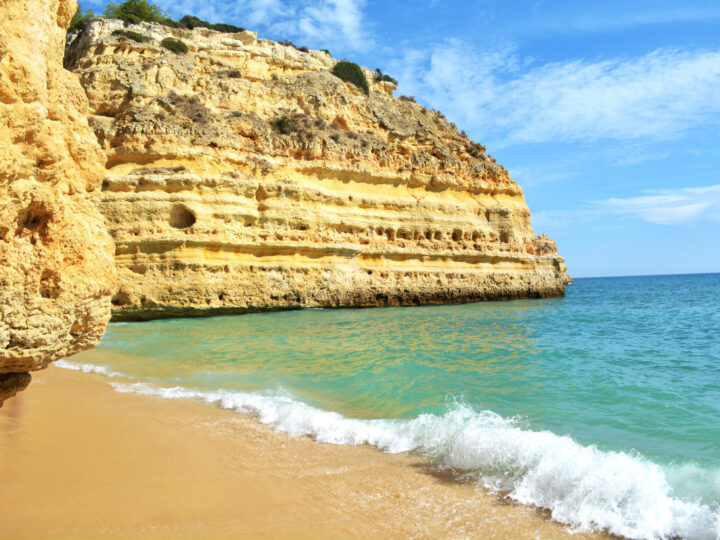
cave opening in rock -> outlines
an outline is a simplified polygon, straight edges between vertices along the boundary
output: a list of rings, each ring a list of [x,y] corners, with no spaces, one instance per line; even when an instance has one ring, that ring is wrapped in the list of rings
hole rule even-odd
[[[183,205],[176,205],[171,210],[169,222],[172,227],[179,229],[183,229],[188,228],[195,224],[196,220],[196,215]]]

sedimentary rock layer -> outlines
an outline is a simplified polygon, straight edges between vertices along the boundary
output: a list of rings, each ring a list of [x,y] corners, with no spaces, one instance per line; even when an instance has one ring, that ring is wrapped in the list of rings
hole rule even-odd
[[[138,319],[316,306],[365,306],[432,303],[562,295],[569,278],[552,241],[534,234],[521,189],[498,164],[438,112],[392,96],[393,83],[372,81],[369,95],[330,73],[335,61],[324,51],[305,51],[258,38],[253,32],[222,34],[204,29],[184,30],[143,23],[125,28],[120,21],[96,20],[67,48],[66,63],[80,78],[93,110],[90,122],[108,158],[101,205],[115,243],[120,286],[113,300],[115,319]],[[168,35],[183,40],[190,52],[176,55],[159,44]],[[148,38],[141,43],[116,33],[131,30]]]
[[[99,194],[104,171],[105,157],[87,123],[87,99],[75,76],[62,68],[66,29],[77,6],[75,0],[4,0],[0,5],[0,373],[25,371],[43,368],[51,361],[91,347],[99,341],[110,315],[110,301],[114,288],[113,246],[94,201]]]

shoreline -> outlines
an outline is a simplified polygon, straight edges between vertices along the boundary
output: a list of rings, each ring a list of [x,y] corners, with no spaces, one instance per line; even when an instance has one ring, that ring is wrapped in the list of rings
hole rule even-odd
[[[6,401],[0,412],[0,515],[5,538],[169,537],[201,537],[306,538],[370,537],[601,538],[599,534],[571,533],[566,526],[550,521],[540,510],[508,502],[469,483],[460,482],[445,471],[433,469],[420,457],[404,454],[386,454],[368,446],[337,446],[277,433],[248,416],[203,403],[115,392],[101,375],[52,367],[33,374],[33,382],[25,391]]]

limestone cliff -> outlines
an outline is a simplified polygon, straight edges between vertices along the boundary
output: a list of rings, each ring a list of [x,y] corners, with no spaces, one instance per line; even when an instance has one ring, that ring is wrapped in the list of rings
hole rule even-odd
[[[43,368],[51,361],[91,347],[99,341],[110,315],[110,299],[114,290],[113,245],[94,202],[99,193],[104,171],[105,158],[87,122],[87,99],[75,76],[64,70],[62,65],[66,30],[77,5],[75,0],[4,0],[0,5],[0,373],[21,372]],[[29,376],[0,376],[0,400],[13,389],[28,383]]]
[[[371,81],[370,95],[330,74],[335,61],[324,51],[303,51],[256,37],[252,32],[223,34],[204,29],[183,30],[146,23],[124,27],[120,21],[96,20],[67,48],[66,65],[78,75],[93,109],[90,122],[108,158],[101,205],[115,243],[120,286],[113,300],[115,319],[137,319],[315,306],[365,306],[432,303],[562,295],[570,278],[551,240],[534,235],[522,191],[480,146],[466,138],[438,112],[392,96],[393,83]],[[190,48],[188,54],[174,54],[159,44],[168,35],[182,40]],[[150,39],[141,43],[118,34],[132,30]]]

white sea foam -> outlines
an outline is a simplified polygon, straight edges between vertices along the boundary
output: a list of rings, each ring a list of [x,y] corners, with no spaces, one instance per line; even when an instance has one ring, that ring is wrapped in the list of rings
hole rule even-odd
[[[72,362],[62,359],[54,362],[55,366],[65,369],[80,371],[87,373],[95,373],[110,377],[117,377],[124,376],[120,373],[112,371],[106,367],[87,363],[82,363]]]
[[[641,457],[620,452],[603,452],[592,446],[582,446],[570,438],[543,431],[522,430],[516,422],[489,411],[475,411],[463,405],[456,405],[443,415],[424,414],[410,420],[364,420],[347,418],[337,413],[320,410],[301,402],[284,392],[246,393],[242,392],[190,390],[182,387],[162,388],[143,383],[128,384],[111,383],[118,392],[134,392],[170,398],[196,399],[255,416],[263,423],[294,436],[310,436],[321,442],[351,445],[367,443],[387,452],[418,451],[443,466],[474,477],[485,487],[505,492],[516,501],[549,509],[554,519],[581,530],[604,529],[622,536],[645,539],[682,537],[686,539],[713,540],[720,538],[720,510],[697,501],[677,498],[661,467]]]

